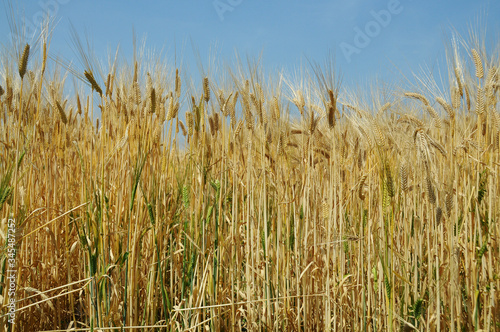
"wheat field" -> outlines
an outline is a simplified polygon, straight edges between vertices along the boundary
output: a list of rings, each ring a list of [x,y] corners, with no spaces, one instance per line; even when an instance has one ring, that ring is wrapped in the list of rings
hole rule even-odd
[[[112,55],[110,63],[94,61],[83,53],[85,68],[78,69],[50,55],[50,37],[45,29],[35,43],[23,43],[1,53],[0,82],[0,329],[14,331],[500,331],[500,179],[500,105],[500,53],[490,51],[477,39],[451,45],[448,54],[447,81],[443,88],[422,79],[420,86],[385,88],[376,85],[366,93],[344,89],[332,63],[310,65],[300,76],[281,74],[267,77],[260,64],[221,66],[211,72],[191,74],[169,62],[137,55],[130,64]],[[15,261],[15,324],[9,324],[9,271]],[[15,255],[9,245],[9,219],[15,223]]]

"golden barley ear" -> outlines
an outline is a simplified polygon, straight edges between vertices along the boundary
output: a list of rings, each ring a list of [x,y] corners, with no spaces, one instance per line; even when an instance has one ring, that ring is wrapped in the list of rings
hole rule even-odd
[[[167,114],[167,116],[166,120],[168,121],[172,120],[175,116],[176,114],[176,110],[175,110],[177,103],[174,104],[174,102],[173,98],[170,98]]]
[[[111,74],[109,73],[107,77],[107,78],[105,86],[105,95],[108,96],[110,95],[111,91],[110,92],[111,80]]]
[[[80,98],[78,92],[77,95],[77,112],[78,114],[82,114],[82,108]]]
[[[312,135],[314,134],[317,127],[318,121],[321,119],[314,116],[314,111],[311,110],[310,114],[311,113],[309,125],[309,134]]]
[[[187,132],[183,122],[181,121],[179,121],[179,125],[182,131],[183,136],[186,136],[187,134]]]
[[[150,113],[155,113],[156,111],[156,92],[154,88],[152,88],[150,94]]]
[[[176,118],[178,113],[179,109],[180,106],[178,100],[174,105],[172,116],[172,118]]]
[[[437,97],[436,100],[442,107],[447,113],[451,119],[455,117],[455,113],[451,105],[448,104],[443,98],[439,97]]]
[[[292,101],[300,111],[301,115],[304,115],[305,101],[302,91],[299,90],[298,93],[297,97],[292,100]]]
[[[443,146],[435,140],[428,135],[426,137],[429,144],[435,148],[445,157],[447,156],[447,153]]]
[[[142,100],[141,91],[138,81],[134,81],[133,84],[133,91],[132,93],[135,99],[134,100],[137,105],[141,104],[141,98]]]
[[[243,97],[242,99],[244,107],[244,113],[247,126],[247,129],[252,130],[253,130],[254,124],[253,114],[252,114],[249,103],[248,104],[248,99]]]
[[[223,90],[219,88],[217,94],[216,92],[216,97],[220,107],[220,110],[223,114],[224,112],[223,107],[225,103],[226,99],[224,95],[224,91]]]
[[[259,112],[259,106],[257,98],[255,94],[254,93],[250,93],[250,98],[255,109]]]
[[[181,90],[181,79],[179,75],[179,71],[180,70],[176,69],[175,86],[175,93],[177,98],[180,98]]]
[[[420,101],[426,106],[430,105],[430,104],[427,98],[421,94],[417,93],[408,92],[404,94],[406,97],[418,100]]]
[[[408,166],[406,162],[404,160],[400,165],[400,184],[401,190],[402,192],[406,192],[408,189]]]
[[[476,70],[476,77],[480,79],[482,79],[484,76],[484,71],[482,62],[478,52],[474,49],[472,49],[472,54],[474,63]]]
[[[323,219],[328,219],[329,215],[329,209],[328,204],[326,200],[325,200],[322,202],[321,213]]]
[[[378,114],[382,114],[391,108],[392,104],[389,102],[386,103],[379,109]]]
[[[434,189],[434,185],[433,187],[432,181],[429,175],[426,178],[426,183],[428,198],[430,203],[434,205],[436,204],[436,195]]]
[[[222,91],[221,93],[221,100],[222,106],[221,110],[223,115],[226,117],[230,115],[230,101],[233,94],[232,92],[226,99],[222,96]]]
[[[47,57],[47,45],[45,41],[43,44],[43,48],[42,65],[42,75],[43,75],[46,69]]]
[[[483,114],[485,110],[484,95],[483,90],[480,88],[478,88],[477,91],[476,108],[476,112],[478,115],[482,115]]]
[[[56,101],[56,108],[57,108],[60,115],[61,119],[64,124],[67,124],[68,122],[67,116],[66,115],[62,107],[58,101]]]
[[[335,107],[330,105],[329,104],[328,113],[328,124],[330,129],[333,129],[335,125],[336,121],[335,116]]]
[[[188,128],[188,133],[190,137],[193,133],[194,123],[193,119],[193,115],[192,113],[188,111],[185,116],[186,117],[186,121]]]
[[[373,119],[372,120],[371,118],[370,123],[371,126],[375,137],[376,143],[379,147],[385,147],[386,145],[386,138],[377,122]]]
[[[280,132],[277,143],[277,156],[279,156],[283,154],[283,136],[281,132]]]
[[[366,199],[365,198],[364,189],[365,184],[368,174],[363,174],[358,183],[358,197],[362,200]]]
[[[280,110],[278,98],[277,96],[274,96],[272,102],[272,111],[273,109],[272,117],[274,121],[278,121],[280,118]]]
[[[394,187],[392,174],[390,166],[388,162],[386,160],[385,165],[385,174],[386,178],[387,186],[388,193],[391,198],[395,196],[395,192]]]
[[[336,109],[336,99],[334,94],[332,90],[330,88],[328,91],[329,98],[328,107],[328,124],[330,129],[333,129],[335,125],[336,121],[335,117]]]
[[[0,84],[0,97],[2,97],[2,96],[5,92],[2,86]]]
[[[138,63],[136,60],[134,63],[134,67],[133,82],[137,82],[138,80]]]
[[[208,103],[210,99],[210,92],[209,81],[208,77],[204,77],[203,82],[204,100]]]
[[[208,121],[209,119],[209,126],[211,135],[214,136],[215,134],[215,129],[213,116],[209,116]]]
[[[422,121],[415,117],[409,114],[404,114],[395,122],[398,123],[405,123],[412,124],[418,127],[424,127],[424,123]]]
[[[28,59],[29,59],[30,48],[29,44],[26,44],[23,51],[22,55],[19,62],[19,74],[21,78],[22,80],[27,70]]]
[[[217,132],[221,129],[222,125],[222,123],[221,118],[220,118],[218,113],[215,113],[214,118],[215,131]]]
[[[443,211],[441,207],[438,207],[436,210],[436,223],[439,224],[443,215]]]
[[[460,71],[458,67],[455,67],[454,70],[455,76],[457,83],[457,87],[459,96],[462,97],[463,95],[463,86],[461,78]]]
[[[231,100],[231,102],[229,106],[229,111],[231,118],[235,117],[236,104],[237,104],[238,99],[239,95],[239,91],[236,91]]]
[[[242,131],[243,125],[243,121],[241,120],[239,120],[235,130],[234,133],[234,137],[237,137],[240,133]]]
[[[391,199],[389,193],[388,187],[387,186],[388,184],[386,180],[384,179],[382,182],[382,208],[384,212],[385,213],[390,205]]]
[[[460,92],[458,87],[454,86],[453,86],[451,90],[451,95],[452,105],[455,110],[457,110],[460,108],[461,98],[461,93],[463,93],[464,92]]]
[[[486,86],[490,87],[488,88],[493,88],[493,86],[496,82],[497,80],[498,70],[499,69],[494,66],[491,66],[486,76]]]
[[[100,94],[102,96],[103,93],[102,90],[95,79],[92,73],[93,72],[86,71],[85,70],[84,75],[91,86],[93,90],[94,90]]]

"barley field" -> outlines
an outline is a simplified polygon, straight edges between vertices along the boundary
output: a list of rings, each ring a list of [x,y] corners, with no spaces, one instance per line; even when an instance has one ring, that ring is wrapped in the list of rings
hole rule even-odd
[[[278,74],[268,75],[257,62],[221,65],[211,72],[191,74],[167,61],[138,55],[129,63],[112,54],[109,61],[95,61],[81,46],[85,66],[81,70],[51,55],[47,30],[33,44],[21,43],[1,53],[0,80],[0,329],[16,331],[500,331],[500,177],[500,105],[500,53],[487,49],[479,39],[449,44],[445,86],[423,76],[419,85],[404,87],[372,86],[370,92],[345,89],[333,63],[311,63],[300,75]],[[10,311],[11,285],[11,270],[15,270],[15,311]]]

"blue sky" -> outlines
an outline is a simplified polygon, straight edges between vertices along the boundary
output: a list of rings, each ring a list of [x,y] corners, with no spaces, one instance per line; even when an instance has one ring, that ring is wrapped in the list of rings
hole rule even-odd
[[[119,45],[123,56],[131,58],[133,28],[139,39],[146,37],[146,48],[164,50],[168,59],[173,59],[175,54],[196,73],[197,69],[192,45],[196,46],[204,63],[214,51],[219,58],[233,60],[235,50],[241,55],[259,56],[262,52],[262,63],[267,70],[284,69],[289,72],[294,70],[309,59],[322,63],[333,53],[336,66],[342,74],[344,83],[348,85],[372,81],[377,78],[387,81],[400,80],[401,74],[408,75],[422,67],[433,67],[444,55],[444,42],[453,29],[466,36],[470,27],[487,27],[487,37],[492,40],[498,40],[500,29],[500,0],[456,0],[430,1],[394,0],[372,1],[368,0],[334,1],[275,0],[271,1],[248,0],[158,1],[115,1],[37,0],[14,2],[14,6],[22,10],[28,24],[34,24],[43,12],[48,10],[55,14],[57,24],[52,40],[51,53],[73,61],[77,58],[71,48],[70,25],[74,26],[83,38],[85,30],[91,38],[97,55],[102,59]],[[6,0],[1,0],[0,10],[0,43],[7,45],[9,28],[6,18]]]

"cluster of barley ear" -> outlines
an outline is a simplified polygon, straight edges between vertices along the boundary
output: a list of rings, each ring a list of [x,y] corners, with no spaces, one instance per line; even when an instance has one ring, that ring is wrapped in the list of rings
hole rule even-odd
[[[69,74],[60,62],[47,62],[47,41],[41,38],[41,57],[27,45],[17,58],[9,58],[0,69],[0,218],[0,325],[7,326],[7,218],[16,219],[17,308],[15,330],[97,330],[108,327],[126,327],[139,330],[288,331],[334,331],[425,330],[462,331],[500,329],[500,201],[500,167],[499,58],[479,48],[454,51],[448,93],[383,93],[367,102],[342,90],[331,67],[316,66],[307,78],[285,80],[282,86],[264,78],[262,67],[227,69],[221,75],[204,76],[198,90],[181,68],[167,70],[161,63],[139,58],[130,66],[115,61],[107,72],[96,64]],[[65,79],[72,73],[80,84],[71,89]]]

